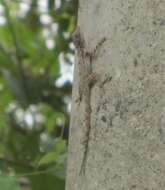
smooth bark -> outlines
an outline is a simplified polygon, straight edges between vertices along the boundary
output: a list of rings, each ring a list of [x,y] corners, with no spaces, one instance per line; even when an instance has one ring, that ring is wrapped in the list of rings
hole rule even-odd
[[[91,129],[88,154],[86,164],[86,171],[84,176],[79,174],[84,151],[83,141],[85,132],[84,112],[83,101],[77,102],[79,83],[79,78],[78,65],[76,65],[75,70],[73,93],[69,151],[66,190],[165,190],[165,1],[157,0],[80,0],[79,19],[78,23],[85,38],[87,51],[92,52],[102,38],[106,39],[105,43],[101,46],[95,58],[92,62],[93,66],[93,71],[99,76],[99,80],[93,87],[91,91],[91,105],[92,109],[91,118]]]

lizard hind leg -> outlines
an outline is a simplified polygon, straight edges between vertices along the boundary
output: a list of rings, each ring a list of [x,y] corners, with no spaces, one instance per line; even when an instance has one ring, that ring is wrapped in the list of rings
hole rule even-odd
[[[80,175],[85,175],[86,167],[87,158],[88,150],[88,145],[89,141],[87,139],[84,141],[85,147],[85,149],[83,155],[83,159],[81,164],[80,171],[79,175],[82,176]]]

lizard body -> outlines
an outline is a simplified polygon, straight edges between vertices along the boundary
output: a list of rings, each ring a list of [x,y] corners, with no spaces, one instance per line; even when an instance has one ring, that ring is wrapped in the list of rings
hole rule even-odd
[[[84,146],[84,150],[83,157],[80,170],[80,175],[84,173],[85,173],[85,167],[87,156],[89,143],[89,139],[91,128],[91,89],[92,85],[91,81],[92,81],[91,77],[90,77],[92,73],[92,63],[91,59],[90,54],[85,51],[85,41],[83,35],[81,34],[80,29],[78,26],[77,29],[75,33],[74,34],[73,40],[76,47],[78,59],[78,63],[79,81],[79,95],[78,100],[80,103],[83,99],[84,105],[84,119],[86,130],[85,128],[85,133],[83,142]]]
[[[98,52],[97,52],[102,45],[106,40],[106,38],[104,38],[100,41],[92,52],[88,52],[86,46],[84,37],[80,30],[80,26],[79,28],[78,26],[73,36],[73,41],[76,47],[78,60],[79,83],[79,95],[78,100],[79,104],[82,100],[84,104],[84,119],[86,130],[85,128],[84,142],[83,140],[84,148],[83,157],[80,170],[80,175],[85,174],[85,170],[87,157],[89,145],[90,136],[91,128],[91,115],[92,111],[91,104],[91,92],[93,85],[97,82],[99,78],[97,74],[93,72],[92,66],[92,62]]]

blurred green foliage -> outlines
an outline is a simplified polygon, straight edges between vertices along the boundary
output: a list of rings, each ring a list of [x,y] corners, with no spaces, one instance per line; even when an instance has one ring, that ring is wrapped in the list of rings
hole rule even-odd
[[[0,0],[0,190],[46,190],[63,190],[65,186],[65,177],[67,150],[67,146],[69,119],[69,107],[71,91],[71,68],[73,67],[74,47],[71,40],[71,35],[75,28],[77,7],[77,0]]]

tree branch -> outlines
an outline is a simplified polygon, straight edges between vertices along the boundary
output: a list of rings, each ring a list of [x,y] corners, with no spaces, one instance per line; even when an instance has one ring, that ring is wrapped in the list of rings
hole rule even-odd
[[[15,47],[16,52],[15,56],[16,54],[16,59],[19,69],[20,74],[22,79],[22,84],[23,82],[22,86],[24,89],[26,95],[26,99],[28,102],[28,89],[27,84],[26,77],[23,66],[22,62],[21,53],[20,55],[21,50],[19,46],[17,36],[14,29],[11,19],[9,11],[9,8],[6,2],[4,1],[6,0],[2,0],[2,4],[5,8],[5,14],[7,21],[10,32],[12,37],[13,43]]]

